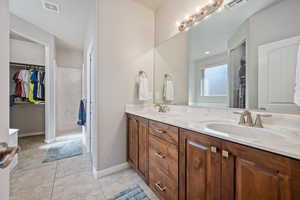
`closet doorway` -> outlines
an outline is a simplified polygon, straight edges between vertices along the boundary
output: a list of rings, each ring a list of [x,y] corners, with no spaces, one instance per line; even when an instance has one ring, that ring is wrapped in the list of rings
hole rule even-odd
[[[10,128],[17,129],[19,137],[40,136],[43,141],[47,141],[52,135],[45,135],[50,132],[45,130],[49,125],[46,126],[46,98],[49,85],[47,83],[46,78],[47,74],[46,63],[46,46],[22,36],[14,32],[10,32],[10,71],[9,76],[10,84],[10,88],[9,92],[10,96]]]

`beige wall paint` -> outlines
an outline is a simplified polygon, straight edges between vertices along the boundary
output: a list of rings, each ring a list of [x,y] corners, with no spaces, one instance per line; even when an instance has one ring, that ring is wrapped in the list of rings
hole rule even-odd
[[[1,75],[0,84],[1,85],[0,90],[1,95],[0,102],[0,108],[1,112],[0,123],[0,142],[8,142],[9,120],[9,64],[8,66],[9,60],[9,17],[8,0],[0,0],[0,22],[1,26],[0,33],[0,42],[1,46],[0,51],[0,77]],[[1,170],[0,168],[0,200],[9,200],[9,169]]]
[[[64,48],[58,47],[57,49],[56,56],[56,60],[58,67],[63,67],[76,68],[81,69],[83,64],[83,51],[78,49]]]
[[[83,57],[83,53],[81,50],[65,48],[57,48],[57,55],[56,84],[56,135],[59,136],[64,134],[69,131],[76,130],[80,130],[80,127],[76,124],[78,119],[79,103],[81,99],[82,95],[82,73]]]
[[[197,7],[201,7],[205,6],[208,2],[210,0],[164,0],[161,7],[156,11],[155,21],[156,25],[156,39],[155,37],[156,42],[156,46],[157,46],[164,41],[169,39],[179,33],[176,23],[177,22],[181,22],[181,20],[183,20],[186,15],[190,15],[194,13],[195,13]]]
[[[128,103],[138,103],[136,96],[136,78],[139,70],[143,70],[147,72],[150,83],[152,83],[153,71],[154,24],[154,13],[150,10],[132,0],[101,0],[99,7],[99,16],[98,30],[99,34],[98,53],[98,59],[99,63],[97,75],[98,83],[97,95],[98,119],[97,123],[98,129],[98,164],[96,170],[101,170],[126,162],[126,128],[125,105]]]
[[[174,100],[171,104],[179,104],[184,105],[188,104],[188,43],[188,35],[186,31],[185,33],[178,35],[167,41],[163,43],[155,49],[155,103],[163,103],[163,87],[165,79],[163,75],[168,74],[172,76],[174,87]]]

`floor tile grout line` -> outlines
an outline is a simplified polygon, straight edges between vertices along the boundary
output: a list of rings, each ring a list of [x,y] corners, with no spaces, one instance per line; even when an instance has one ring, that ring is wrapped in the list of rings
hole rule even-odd
[[[56,167],[55,166],[55,171],[53,179],[52,188],[51,189],[50,200],[54,199],[53,198],[54,186],[55,186],[56,176],[58,167],[58,163],[59,162],[55,161]]]

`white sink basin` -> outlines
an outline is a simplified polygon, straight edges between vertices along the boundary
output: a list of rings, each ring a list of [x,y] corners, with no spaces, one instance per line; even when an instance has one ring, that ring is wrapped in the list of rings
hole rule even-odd
[[[285,139],[283,136],[279,135],[268,130],[264,129],[249,127],[245,127],[229,124],[212,123],[206,125],[206,128],[218,134],[224,135],[224,134],[236,137],[246,138],[258,140],[264,140],[281,141]]]

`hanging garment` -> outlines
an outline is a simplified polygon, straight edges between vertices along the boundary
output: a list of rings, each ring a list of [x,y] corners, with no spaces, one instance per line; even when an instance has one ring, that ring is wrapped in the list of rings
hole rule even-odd
[[[45,72],[42,72],[41,74],[41,78],[40,82],[41,86],[41,96],[42,100],[45,100]]]
[[[34,93],[33,95],[34,91],[33,93],[34,89],[34,85],[31,81],[29,84],[29,98],[28,96],[29,101],[33,103],[37,101],[34,99]]]
[[[146,101],[150,99],[150,96],[148,80],[146,76],[147,75],[141,75],[139,78],[139,100],[142,101]]]
[[[29,98],[29,87],[30,75],[30,71],[26,70],[21,70],[19,74],[19,79],[22,83],[22,97],[27,98]]]
[[[79,126],[84,126],[86,123],[86,112],[84,102],[82,99],[80,102],[79,115],[79,119],[77,123]]]
[[[34,100],[38,100],[38,96],[37,98],[38,94],[38,72],[37,70],[33,70],[31,73],[31,82],[33,85],[33,98]]]
[[[44,80],[45,72],[41,71],[39,71],[38,74],[38,99],[43,101],[45,98],[45,93]]]
[[[172,80],[165,80],[163,91],[163,95],[165,100],[168,101],[173,101],[174,99],[174,85]]]
[[[13,78],[13,80],[14,80],[16,84],[15,91],[15,95],[19,97],[22,97],[23,92],[22,89],[22,84],[20,80],[19,81],[19,76],[20,72],[16,72]]]
[[[297,60],[296,75],[296,81],[295,92],[294,103],[299,106],[300,106],[300,47],[299,45]]]

